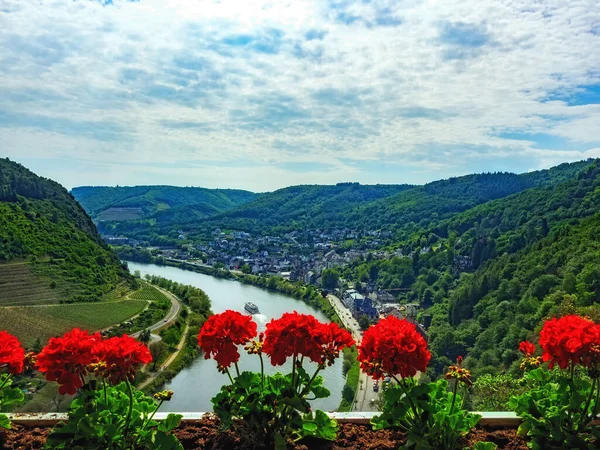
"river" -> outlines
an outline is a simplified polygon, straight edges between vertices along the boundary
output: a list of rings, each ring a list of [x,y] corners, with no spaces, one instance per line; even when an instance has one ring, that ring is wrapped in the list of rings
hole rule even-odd
[[[210,298],[213,312],[218,313],[231,309],[246,313],[243,306],[248,300],[258,306],[260,313],[252,317],[257,323],[259,332],[264,330],[267,322],[274,318],[279,318],[285,312],[298,311],[299,313],[312,314],[319,320],[324,322],[328,321],[327,317],[320,311],[292,297],[235,281],[210,276],[173,267],[131,262],[127,262],[131,272],[139,270],[143,278],[147,274],[160,276],[184,284],[195,286],[203,289]],[[215,360],[204,360],[202,356],[190,366],[182,371],[164,387],[175,392],[171,401],[163,404],[160,411],[173,412],[187,412],[212,411],[212,405],[210,400],[228,380],[227,376],[217,372]],[[327,399],[319,399],[311,402],[313,407],[327,411],[335,410],[339,406],[341,399],[341,392],[345,382],[342,372],[342,358],[340,357],[333,366],[326,368],[321,373],[324,377],[324,384],[332,393]],[[248,355],[240,348],[242,354],[239,364],[241,371],[245,370],[260,371],[259,358],[255,355]],[[286,373],[291,372],[291,363],[277,368],[272,367],[265,357],[265,372],[272,373],[279,371]],[[308,372],[312,374],[316,368],[316,364],[310,364]]]

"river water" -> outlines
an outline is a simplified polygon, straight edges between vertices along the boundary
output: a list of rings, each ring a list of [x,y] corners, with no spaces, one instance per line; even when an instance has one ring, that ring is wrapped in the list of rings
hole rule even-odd
[[[279,318],[285,312],[295,311],[306,314],[313,314],[319,321],[328,322],[327,317],[320,311],[292,297],[235,281],[218,278],[173,267],[127,262],[131,273],[138,269],[143,276],[147,274],[160,276],[180,283],[195,286],[204,290],[211,299],[213,313],[218,313],[231,309],[248,314],[244,309],[245,302],[250,301],[258,306],[260,313],[252,317],[257,323],[259,332],[264,330],[267,322],[274,318]],[[210,400],[228,380],[227,376],[217,372],[215,360],[204,360],[202,356],[190,366],[179,373],[165,388],[175,391],[172,400],[163,404],[160,411],[171,412],[188,412],[211,411],[212,407]],[[339,358],[334,365],[323,370],[324,384],[332,393],[327,399],[319,399],[311,402],[313,407],[327,411],[335,410],[339,406],[341,399],[341,392],[345,382],[342,372],[342,358]],[[260,371],[259,358],[255,355],[246,355],[241,347],[241,358],[239,363],[240,371],[248,370]],[[288,374],[291,370],[291,363],[276,368],[272,367],[265,356],[265,372],[272,373],[279,371]],[[315,372],[316,365],[311,363],[307,368],[310,375]]]

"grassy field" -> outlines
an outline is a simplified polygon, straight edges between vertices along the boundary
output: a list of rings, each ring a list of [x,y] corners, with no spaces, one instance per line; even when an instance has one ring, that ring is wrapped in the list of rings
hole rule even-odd
[[[64,282],[54,284],[51,278],[35,274],[27,263],[20,263],[0,264],[0,306],[23,305],[55,304],[67,298],[67,289]]]
[[[64,305],[4,307],[0,309],[0,328],[17,336],[25,346],[30,346],[39,338],[44,345],[50,337],[59,335],[75,327],[96,331],[124,321],[141,312],[146,307],[147,302],[143,300],[125,300],[120,302],[102,303],[85,303]]]

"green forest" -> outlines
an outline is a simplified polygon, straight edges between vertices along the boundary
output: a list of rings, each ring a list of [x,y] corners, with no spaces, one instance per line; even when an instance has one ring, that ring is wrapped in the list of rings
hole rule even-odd
[[[390,247],[404,255],[385,260],[362,260],[347,268],[343,274],[345,278],[387,289],[401,288],[400,302],[418,303],[422,307],[421,320],[425,315],[431,317],[431,326],[428,331],[432,353],[432,376],[437,376],[460,355],[467,356],[466,363],[476,376],[507,371],[518,372],[518,341],[532,339],[543,318],[574,311],[597,317],[600,297],[600,162],[588,163],[587,167],[567,181],[561,179],[553,186],[547,183],[501,199],[490,201],[443,220],[432,220],[410,232],[403,230],[403,238]]]
[[[274,234],[295,230],[347,228],[359,230],[388,230],[394,233],[396,240],[405,239],[431,222],[442,220],[486,202],[518,193],[531,188],[555,185],[571,178],[591,161],[582,161],[519,175],[508,173],[490,173],[470,175],[433,182],[422,186],[406,185],[361,185],[357,183],[339,183],[335,185],[307,185],[293,186],[263,194],[226,212],[208,217],[196,214],[193,208],[186,208],[184,212],[162,211],[164,221],[159,216],[123,221],[104,221],[98,224],[103,233],[123,235],[145,241],[153,245],[174,245],[181,229],[189,233],[189,239],[206,239],[215,228],[239,230],[261,235]],[[93,214],[93,210],[82,200],[84,207]]]
[[[210,189],[195,187],[156,186],[108,187],[85,186],[75,188],[71,191],[76,200],[80,202],[93,219],[101,217],[102,212],[112,208],[139,208],[141,216],[145,218],[150,218],[160,223],[168,222],[174,220],[183,220],[188,216],[195,219],[215,215],[235,208],[256,198],[258,194],[243,190],[227,189]]]
[[[47,280],[48,289],[62,291],[61,302],[86,301],[97,301],[124,282],[134,287],[136,282],[114,253],[102,240],[89,216],[66,189],[55,182],[38,176],[22,166],[7,159],[0,159],[0,291],[3,284],[8,286],[17,281],[3,276],[4,272],[14,274],[33,273],[35,277]],[[29,270],[16,272],[7,270],[14,263],[27,263]]]

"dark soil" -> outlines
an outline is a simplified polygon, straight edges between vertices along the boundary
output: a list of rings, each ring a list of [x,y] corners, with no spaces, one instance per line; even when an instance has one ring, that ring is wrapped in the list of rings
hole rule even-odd
[[[365,449],[382,450],[397,450],[405,441],[404,434],[397,430],[383,430],[373,431],[370,425],[364,425],[341,422],[337,440],[333,442],[314,439],[305,439],[296,443],[289,443],[288,450],[327,450],[350,449],[361,450]],[[231,449],[252,450],[264,448],[259,443],[253,442],[242,432],[227,431],[222,433],[218,433],[218,422],[216,418],[206,415],[200,422],[182,424],[175,432],[185,449],[227,450]],[[525,440],[516,436],[516,429],[483,427],[474,429],[467,438],[465,446],[471,448],[476,442],[487,441],[495,443],[499,449],[516,450],[528,450]]]
[[[44,427],[26,427],[18,425],[12,425],[11,430],[4,430],[0,431],[0,444],[2,449],[17,450],[42,449],[46,441],[46,438],[51,429]]]
[[[404,441],[404,435],[398,430],[385,430],[373,431],[369,425],[361,425],[341,422],[337,440],[333,442],[314,439],[305,439],[296,443],[289,443],[288,450],[327,450],[350,449],[396,450]],[[260,443],[251,441],[244,433],[228,431],[219,434],[217,419],[211,416],[205,416],[201,421],[182,424],[175,432],[180,441],[185,449],[226,450],[251,450],[263,448]],[[50,428],[31,428],[17,425],[13,425],[13,429],[0,432],[1,449],[16,450],[42,449]],[[477,442],[482,441],[494,442],[499,449],[516,450],[527,450],[526,441],[516,436],[516,429],[497,428],[499,429],[478,427],[470,433],[464,445],[470,448]]]

